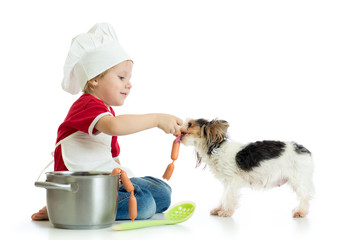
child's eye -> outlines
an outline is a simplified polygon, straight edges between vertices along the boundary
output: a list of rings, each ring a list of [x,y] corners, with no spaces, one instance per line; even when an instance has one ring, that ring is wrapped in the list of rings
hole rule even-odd
[[[125,80],[125,77],[119,76],[120,81],[121,80]]]

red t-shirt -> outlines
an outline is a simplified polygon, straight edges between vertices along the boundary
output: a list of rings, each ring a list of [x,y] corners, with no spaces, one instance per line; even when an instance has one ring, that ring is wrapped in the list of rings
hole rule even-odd
[[[89,94],[84,93],[78,100],[74,102],[69,111],[63,123],[59,126],[57,138],[56,143],[64,139],[77,131],[81,131],[85,133],[91,134],[95,134],[97,131],[92,124],[95,119],[100,115],[109,112],[112,116],[116,116],[112,108],[105,105],[103,101],[100,100]],[[54,171],[68,171],[62,158],[61,145],[56,147],[54,154]],[[117,136],[113,136],[111,143],[111,152],[113,158],[117,157],[120,153],[120,149],[119,145],[117,141]],[[92,130],[92,132],[88,132]]]

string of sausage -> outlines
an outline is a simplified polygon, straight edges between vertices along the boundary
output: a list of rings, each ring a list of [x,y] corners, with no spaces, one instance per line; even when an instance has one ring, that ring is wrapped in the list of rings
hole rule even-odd
[[[180,144],[180,139],[181,133],[180,131],[177,135],[177,137],[173,142],[171,154],[172,163],[169,164],[166,170],[163,175],[163,178],[167,180],[169,180],[171,177],[174,170],[174,161],[177,160],[179,152]]]
[[[128,202],[129,208],[129,217],[133,222],[137,216],[137,203],[136,199],[134,195],[134,187],[127,175],[125,171],[119,168],[114,168],[111,174],[112,175],[120,175],[121,182],[124,187],[125,187],[126,191],[130,193],[130,197]]]

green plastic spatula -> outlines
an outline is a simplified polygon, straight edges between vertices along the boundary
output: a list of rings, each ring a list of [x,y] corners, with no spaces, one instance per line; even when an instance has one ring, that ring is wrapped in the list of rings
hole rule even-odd
[[[195,203],[191,202],[182,202],[177,204],[165,212],[165,220],[152,220],[144,221],[126,222],[115,225],[112,228],[115,230],[129,230],[148,227],[158,225],[168,225],[180,223],[185,221],[189,219],[193,214],[196,206]]]

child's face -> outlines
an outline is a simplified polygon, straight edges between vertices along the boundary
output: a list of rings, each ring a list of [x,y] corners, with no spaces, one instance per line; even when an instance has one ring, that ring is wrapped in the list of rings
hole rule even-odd
[[[132,61],[124,61],[113,67],[101,78],[97,79],[96,86],[94,89],[94,96],[100,99],[108,106],[119,106],[123,105],[126,98],[130,93],[130,90],[132,87],[130,80],[132,72],[132,65],[133,65]]]

